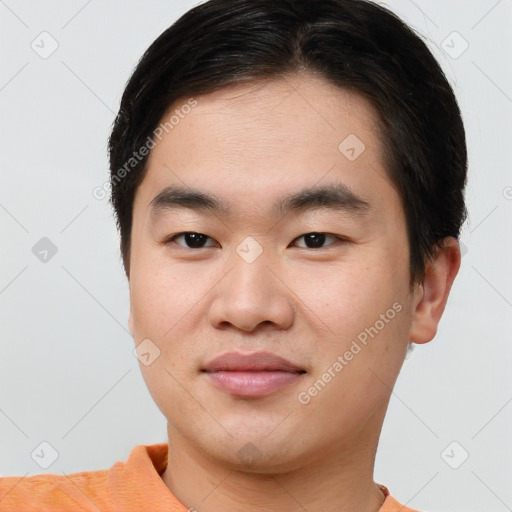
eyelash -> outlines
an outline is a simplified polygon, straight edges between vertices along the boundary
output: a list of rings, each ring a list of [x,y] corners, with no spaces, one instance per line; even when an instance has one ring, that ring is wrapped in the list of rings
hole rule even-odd
[[[190,249],[195,250],[207,248],[213,246],[203,246],[198,248],[190,247],[176,243],[175,240],[186,235],[201,235],[205,236],[210,240],[215,240],[212,238],[207,236],[202,233],[190,231],[185,232],[181,232],[171,236],[164,240],[163,244],[167,245],[173,243],[177,245],[186,249]],[[293,243],[302,238],[308,235],[322,235],[336,239],[336,241],[330,244],[324,246],[318,247],[309,247],[305,246],[299,247],[302,248],[316,250],[320,249],[324,249],[333,245],[337,242],[347,242],[347,239],[339,236],[324,232],[308,232],[294,239],[292,242]]]

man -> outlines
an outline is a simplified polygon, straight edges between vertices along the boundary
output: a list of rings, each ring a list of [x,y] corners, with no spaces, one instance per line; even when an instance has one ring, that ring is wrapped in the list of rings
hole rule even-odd
[[[155,41],[141,59],[126,88],[110,140],[112,200],[121,236],[121,251],[130,289],[130,329],[141,357],[143,375],[154,400],[168,421],[168,443],[134,448],[127,463],[118,463],[110,469],[64,476],[50,475],[3,479],[0,494],[2,510],[98,510],[296,511],[409,511],[372,479],[379,435],[391,392],[410,343],[425,343],[433,339],[461,260],[457,237],[465,216],[466,146],[460,113],[450,85],[424,43],[391,12],[362,0],[212,0],[190,10]]]

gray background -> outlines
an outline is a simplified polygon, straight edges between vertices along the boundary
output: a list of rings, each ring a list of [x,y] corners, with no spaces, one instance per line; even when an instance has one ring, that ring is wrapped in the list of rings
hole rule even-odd
[[[1,225],[0,318],[1,340],[0,371],[0,475],[72,472],[105,468],[127,458],[132,446],[166,441],[165,420],[152,401],[142,379],[127,326],[128,290],[118,251],[118,237],[107,199],[95,199],[92,191],[107,181],[106,142],[125,82],[144,49],[181,14],[198,2],[192,1],[30,1],[0,0],[0,131],[0,221]],[[510,65],[512,0],[452,1],[394,0],[386,4],[425,36],[454,86],[466,122],[470,161],[470,179],[467,194],[470,217],[463,234],[464,258],[435,341],[416,348],[404,366],[393,395],[380,442],[375,475],[402,502],[424,511],[504,511],[512,508],[512,383],[510,378],[512,317],[512,236],[512,177],[511,173],[512,73]],[[47,442],[56,450],[57,459],[46,469],[37,464],[52,463],[52,449],[40,443]],[[54,254],[42,237],[47,237],[58,250]],[[45,453],[40,459],[30,454]]]

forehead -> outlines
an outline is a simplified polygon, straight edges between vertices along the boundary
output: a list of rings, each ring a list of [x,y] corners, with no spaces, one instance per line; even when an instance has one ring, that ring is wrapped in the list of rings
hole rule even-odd
[[[340,181],[367,199],[382,197],[383,188],[392,188],[386,192],[393,195],[393,188],[385,170],[382,147],[377,126],[378,116],[369,102],[356,93],[341,89],[314,75],[302,74],[271,80],[232,84],[212,93],[196,97],[192,108],[182,108],[191,104],[189,97],[175,102],[162,118],[162,125],[173,115],[175,121],[150,154],[146,176],[139,188],[146,208],[159,192],[171,184],[197,188],[198,184],[231,202],[237,201],[245,206],[261,206],[268,201],[274,203],[280,194],[329,181]]]

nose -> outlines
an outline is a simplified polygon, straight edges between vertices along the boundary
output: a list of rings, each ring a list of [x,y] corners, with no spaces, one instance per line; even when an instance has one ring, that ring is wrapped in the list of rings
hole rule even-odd
[[[275,277],[279,273],[274,267],[270,271],[268,259],[262,255],[250,264],[236,255],[229,261],[231,269],[215,288],[208,316],[210,324],[217,329],[235,328],[245,332],[252,332],[260,328],[285,330],[291,327],[294,321],[295,310],[292,293],[286,287],[281,280]]]

